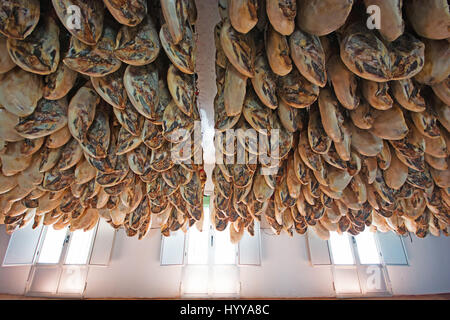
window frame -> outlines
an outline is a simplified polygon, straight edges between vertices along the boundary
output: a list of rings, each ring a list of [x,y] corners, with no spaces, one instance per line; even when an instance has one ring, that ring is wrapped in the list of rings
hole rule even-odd
[[[373,234],[375,246],[379,259],[379,263],[363,264],[360,257],[356,237],[350,234],[346,234],[349,240],[350,246],[354,261],[354,264],[335,264],[332,257],[332,248],[330,243],[329,245],[331,265],[330,266],[333,277],[333,287],[336,293],[336,296],[340,298],[361,297],[379,297],[392,296],[393,292],[388,270],[383,257],[377,233]],[[340,278],[340,274],[344,270],[355,273],[352,276],[356,276],[359,292],[343,291],[337,291],[336,282]],[[374,267],[377,268],[381,277],[380,280],[384,284],[383,288],[376,288],[376,290],[370,290],[371,288],[367,287],[367,283],[366,281],[371,277],[367,271],[375,271]],[[364,232],[370,232],[367,228]],[[362,273],[364,269],[366,273]],[[342,283],[342,279],[338,281]],[[331,239],[326,241],[331,242]]]
[[[183,230],[179,230],[176,232],[183,232],[183,242],[181,258],[182,259],[181,263],[167,263],[165,258],[166,256],[166,250],[167,252],[166,246],[172,241],[171,237],[166,237],[162,235],[161,236],[160,260],[160,266],[163,267],[178,266],[182,266],[186,264],[187,257],[186,254],[186,248],[188,240],[187,239],[187,234],[182,231]]]
[[[112,231],[113,236],[111,240],[111,245],[107,264],[92,264],[91,262],[93,251],[97,238],[101,223],[108,223],[105,221],[99,220],[95,227],[90,231],[94,233],[90,241],[88,256],[85,264],[66,264],[67,254],[73,237],[72,232],[66,227],[66,235],[58,263],[37,263],[48,228],[52,228],[52,226],[44,226],[40,240],[39,248],[35,253],[36,260],[34,262],[31,266],[27,280],[25,291],[25,296],[42,297],[65,297],[69,298],[73,297],[78,298],[83,297],[85,291],[87,286],[87,282],[89,271],[91,267],[108,267],[110,263],[115,241],[116,240],[117,230]],[[48,270],[53,269],[55,273],[55,287],[53,291],[34,291],[33,287],[35,278],[39,271],[44,269]],[[75,270],[83,274],[84,286],[80,288],[80,292],[68,292],[60,291],[66,276],[66,271],[71,269]],[[82,229],[77,231],[84,232]]]
[[[312,231],[308,230],[306,236],[306,242],[308,250],[309,257],[309,261],[312,267],[331,266],[335,265],[333,262],[330,240],[322,240],[318,238],[316,239],[311,239],[311,237],[316,237]],[[380,233],[379,231],[374,234],[375,240],[377,247],[378,252],[381,257],[381,261],[384,265],[389,266],[401,266],[405,267],[410,266],[409,259],[404,241],[404,237],[396,235],[395,236],[399,237],[400,242],[402,251],[406,261],[407,262],[402,264],[386,262],[385,257],[381,243],[380,237]],[[329,262],[325,263],[316,263],[314,260],[314,249],[318,248],[313,248],[311,242],[313,241],[321,241],[325,243],[327,248],[327,253]],[[352,255],[353,253],[355,264],[357,257],[359,259],[359,254],[357,255],[355,254],[355,250],[358,251],[355,245],[351,244],[352,248]],[[348,239],[352,239],[349,237],[354,237],[350,234]],[[336,266],[345,266],[339,264]],[[324,248],[319,249],[323,250]]]
[[[214,234],[214,229],[211,223],[211,213],[209,197],[204,197],[204,206],[203,204],[204,213],[202,214],[206,215],[205,210],[207,208],[209,217],[207,219],[208,223],[206,226],[203,219],[203,229],[201,232],[204,233],[208,244],[206,250],[206,263],[202,264],[192,263],[189,260],[189,251],[191,240],[192,235],[191,230],[197,230],[194,232],[199,232],[196,226],[189,227],[186,234],[186,242],[184,250],[184,256],[186,257],[185,261],[185,265],[194,266],[209,266],[213,262],[211,262],[213,255],[212,245],[215,243]]]
[[[2,262],[1,267],[15,267],[32,266],[36,263],[38,255],[38,251],[40,247],[40,244],[43,238],[43,234],[44,232],[45,226],[39,226],[39,230],[35,230],[35,229],[28,231],[31,232],[39,232],[39,234],[37,238],[36,243],[34,246],[33,254],[30,262],[28,263],[7,263],[8,253],[11,249],[11,242],[14,241],[15,236],[17,236],[17,232],[21,232],[21,230],[19,230],[11,235],[8,241],[7,249],[6,249]]]
[[[401,247],[406,263],[398,263],[386,262],[386,256],[383,251],[383,243],[382,245],[383,240],[381,240],[379,235],[382,234],[387,234],[385,233],[381,233],[377,232],[377,238],[381,254],[384,262],[386,266],[395,266],[406,267],[410,267],[410,262],[404,241],[405,236],[394,234],[395,237],[398,237]],[[392,231],[388,231],[388,233],[390,232]]]
[[[255,221],[254,229],[255,233],[253,237],[249,235],[247,236],[252,238],[256,237],[255,241],[257,246],[256,251],[257,249],[257,258],[258,262],[256,263],[241,263],[241,258],[242,254],[241,245],[242,241],[245,241],[244,237],[248,235],[245,232],[243,239],[238,243],[237,248],[238,253],[237,254],[237,265],[240,266],[253,267],[258,267],[262,266],[262,252],[261,231],[261,224],[259,221]]]
[[[309,227],[305,235],[307,249],[309,249],[307,251],[309,255],[309,261],[311,266],[314,267],[321,267],[328,266],[332,265],[332,263],[330,251],[330,246],[329,241],[326,241],[319,238],[318,237]],[[318,263],[316,258],[318,258],[316,253],[318,249],[322,251],[324,248],[317,248],[313,247],[314,242],[316,244],[322,244],[327,247],[326,248],[326,259],[328,260],[322,263]]]
[[[60,265],[65,266],[86,266],[105,267],[109,266],[111,259],[114,246],[116,239],[117,230],[113,230],[110,247],[108,244],[109,252],[106,264],[100,264],[92,263],[93,251],[99,237],[100,223],[106,222],[99,220],[99,221],[92,230],[89,231],[93,233],[89,246],[86,263],[80,264],[72,264],[66,263],[68,251],[73,241],[73,233],[67,227],[65,228],[66,232],[58,262],[54,263],[39,262],[39,260],[48,230],[53,226],[46,226],[42,225],[37,228],[39,229],[28,230],[28,232],[35,232],[40,234],[36,238],[36,243],[33,250],[33,255],[30,262],[22,263],[8,263],[8,254],[12,249],[11,245],[12,241],[17,241],[15,238],[16,233],[14,233],[10,236],[6,250],[2,260],[1,267],[41,266],[48,266],[48,267]],[[84,232],[81,230],[77,230],[73,232]],[[17,231],[21,233],[21,230]]]
[[[190,263],[189,258],[189,247],[192,235],[191,230],[196,230],[196,226],[189,227],[187,231],[184,235],[184,245],[175,249],[182,250],[182,263],[169,264],[164,261],[166,254],[166,244],[170,239],[172,237],[167,237],[161,236],[160,265],[161,266],[174,266],[178,265],[189,266],[240,266],[239,262],[240,258],[239,244],[232,245],[234,246],[234,263],[221,264],[215,263],[215,252],[218,241],[217,234],[225,232],[229,233],[230,223],[224,231],[219,231],[215,230],[208,216],[207,223],[203,227],[202,233],[206,233],[205,238],[207,238],[208,243],[206,252],[207,258],[207,263],[202,264],[194,263]],[[212,203],[209,198],[205,195],[203,208],[204,206],[205,214],[211,214],[210,204]],[[261,261],[261,250],[260,237],[259,240],[259,256]],[[181,233],[181,230],[176,231]]]
[[[65,255],[68,247],[67,244],[70,239],[69,233],[67,229],[65,228],[66,231],[59,257],[58,262],[54,263],[51,263],[39,262],[40,256],[42,252],[43,245],[44,245],[47,234],[49,228],[53,228],[52,227],[51,225],[47,226],[44,226],[42,233],[41,239],[36,252],[35,255],[36,259],[33,265],[34,266],[54,266],[63,265],[62,261],[65,259]]]
[[[67,261],[68,255],[73,239],[73,234],[78,231],[83,232],[85,232],[81,230],[77,230],[71,233],[69,229],[68,231],[70,236],[68,241],[64,259],[62,262],[63,267],[64,266],[90,266],[90,263],[92,255],[93,249],[97,234],[99,226],[99,221],[94,228],[94,230],[90,230],[87,232],[92,231],[93,233],[92,237],[90,241],[88,252],[86,260],[86,263],[82,264],[68,264]]]
[[[215,264],[215,251],[217,247],[218,240],[217,233],[221,231],[216,231],[209,217],[207,218],[208,224],[203,226],[202,232],[207,234],[205,238],[208,242],[205,254],[207,254],[207,264],[197,264],[189,263],[189,259],[188,255],[189,249],[190,227],[186,234],[186,242],[184,250],[185,263],[182,269],[182,275],[180,283],[180,295],[185,298],[216,298],[220,297],[235,298],[240,296],[241,288],[241,283],[239,275],[238,255],[239,253],[237,244],[234,244],[234,264]],[[216,273],[222,269],[228,270],[233,277],[229,279],[230,282],[236,285],[237,292],[221,292],[216,286]],[[203,292],[192,292],[190,286],[190,282],[186,280],[187,275],[193,272],[195,273],[199,270],[205,270],[202,279],[207,282]],[[204,208],[208,210],[205,214],[211,215],[213,209],[211,209],[209,205],[213,203],[208,196],[205,196],[204,203]],[[230,223],[223,232],[229,233]],[[196,228],[194,225],[190,228]]]
[[[354,240],[352,235],[345,233],[344,233],[341,235],[346,235],[351,253],[352,259],[353,259],[353,263],[349,264],[339,264],[335,263],[333,253],[333,247],[331,243],[331,237],[327,240],[329,256],[330,256],[330,265],[332,265],[342,267],[346,267],[353,266],[357,265],[359,261],[359,257],[357,252],[355,252]]]
[[[217,234],[219,233],[223,234],[224,233],[230,233],[231,224],[228,224],[226,229],[223,231],[218,231],[214,229],[211,224],[211,230],[209,236],[210,236],[209,247],[210,251],[209,253],[211,256],[211,264],[214,266],[238,266],[239,257],[239,253],[238,244],[234,244],[232,245],[234,250],[233,255],[234,259],[234,263],[216,263],[215,258],[217,253],[216,249],[216,244],[218,243],[217,238]],[[226,239],[222,239],[222,241],[226,244],[224,245],[228,245],[230,243],[226,243]],[[211,243],[211,239],[212,241],[212,246]]]
[[[116,242],[118,230],[116,229],[112,229],[112,236],[111,245],[109,249],[109,253],[108,255],[107,262],[103,264],[98,264],[92,263],[92,259],[96,243],[98,241],[100,225],[104,223],[106,226],[107,230],[111,231],[111,226],[104,220],[100,218],[96,226],[96,230],[92,241],[92,245],[90,249],[88,261],[87,266],[92,267],[108,267],[110,264],[113,253],[114,247]]]

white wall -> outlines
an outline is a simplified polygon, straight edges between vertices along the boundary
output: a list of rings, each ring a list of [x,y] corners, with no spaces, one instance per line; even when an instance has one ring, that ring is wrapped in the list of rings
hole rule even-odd
[[[295,236],[290,239],[287,235],[275,236],[262,232],[262,239],[263,259],[261,267],[241,267],[242,297],[319,297],[334,296],[334,291],[332,285],[333,280],[330,266],[320,266],[312,267],[309,261],[307,244],[305,236]],[[429,236],[423,240],[414,236],[411,240],[405,237],[404,241],[410,266],[388,266],[388,272],[392,286],[394,295],[412,295],[450,292],[450,238]]]
[[[128,238],[122,230],[117,233],[114,246],[110,267],[106,268],[102,267],[92,267],[89,272],[88,277],[88,284],[86,288],[86,297],[173,297],[178,296],[182,267],[178,266],[160,266],[160,253],[161,235],[159,229],[152,229],[146,238],[140,241],[135,238]]]
[[[388,271],[391,281],[394,293],[397,295],[403,294],[408,295],[415,294],[450,293],[450,238],[429,236],[423,239],[413,236],[412,241],[407,238],[404,241],[410,265],[409,267],[395,266],[388,266]]]
[[[332,274],[329,266],[312,267],[310,263],[306,239],[306,236],[295,235],[291,239],[286,233],[279,236],[272,235],[270,230],[261,230],[262,263],[260,267],[245,266],[240,268],[241,282],[242,286],[241,293],[242,297],[324,297],[329,297],[334,295],[332,284]]]
[[[117,233],[110,267],[91,267],[88,276],[88,281],[85,297],[144,297],[148,298],[161,297],[178,297],[182,268],[178,266],[161,267],[159,263],[160,251],[160,234],[158,229],[153,229],[147,238],[141,241],[127,237],[122,230]],[[263,230],[261,234],[262,238],[262,267],[240,267],[240,273],[242,289],[240,297],[326,297],[333,296],[331,269],[326,266],[312,267],[309,262],[305,237],[296,235],[292,239],[286,235],[276,236],[270,235],[270,230]],[[431,236],[424,239],[413,238],[412,244],[407,238],[405,244],[411,266],[389,266],[388,270],[395,295],[414,294],[450,293],[450,238],[436,238]],[[30,267],[0,267],[0,294],[23,294]],[[0,226],[0,259],[3,260],[9,238],[5,232],[4,226]]]

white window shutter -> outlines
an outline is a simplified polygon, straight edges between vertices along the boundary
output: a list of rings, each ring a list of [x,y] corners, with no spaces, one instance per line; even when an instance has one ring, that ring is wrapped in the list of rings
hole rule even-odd
[[[408,261],[403,242],[402,238],[392,232],[388,232],[384,233],[378,232],[377,235],[381,253],[383,257],[384,263],[387,265],[408,265]]]
[[[255,233],[253,237],[246,232],[244,232],[244,235],[238,245],[238,265],[246,265],[261,266],[261,246],[260,227],[260,223],[255,221],[254,233]]]
[[[100,219],[98,225],[97,230],[92,248],[89,264],[97,266],[105,266],[109,265],[110,260],[112,253],[113,246],[116,233],[116,230],[109,225],[104,219]]]
[[[33,223],[30,223],[22,229],[18,230],[11,235],[8,246],[3,262],[3,266],[9,266],[32,265],[34,261],[34,259],[39,242],[43,227],[42,225],[34,230],[32,229]]]
[[[181,229],[176,232],[171,233],[170,237],[166,237],[162,236],[161,245],[161,250],[160,263],[162,266],[177,265],[184,265],[185,247],[185,241],[186,235]]]
[[[307,230],[307,237],[310,257],[312,265],[330,265],[331,263],[330,255],[329,251],[328,242],[319,238],[312,230]]]

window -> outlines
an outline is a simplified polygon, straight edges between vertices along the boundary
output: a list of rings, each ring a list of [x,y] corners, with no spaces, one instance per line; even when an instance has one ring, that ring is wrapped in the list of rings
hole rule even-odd
[[[35,231],[32,228],[32,223],[29,223],[27,226],[14,232],[10,238],[5,256],[4,257],[2,266],[15,266],[32,265],[34,261],[43,228],[43,226],[38,227]]]
[[[211,224],[210,217],[210,210],[209,205],[204,206],[204,219],[201,233],[195,225],[188,230],[187,255],[187,264],[192,265],[205,265],[209,264],[218,265],[236,265],[237,245],[231,243],[230,238],[230,225],[223,231],[216,231]]]
[[[378,249],[383,247],[378,242],[380,236],[367,230],[357,236],[353,236],[347,233],[341,234],[334,232],[330,232],[330,239],[326,241],[320,239],[312,232],[308,231],[308,245],[310,252],[312,266],[325,265],[331,266],[331,270],[333,277],[333,286],[338,297],[379,296],[387,296],[392,295],[392,291],[388,274],[380,249]]]
[[[230,242],[230,224],[223,232],[216,231],[211,223],[210,214],[210,197],[204,197],[204,218],[201,230],[195,225],[189,228],[185,235],[180,229],[169,237],[162,237],[160,262],[162,266],[183,265],[181,294],[185,296],[223,296],[234,297],[240,293],[239,269],[238,265],[261,265],[260,242],[260,230],[259,223],[255,222],[255,236],[252,237],[246,233],[238,246]]]
[[[332,270],[336,295],[340,297],[357,296],[383,296],[392,294],[387,270],[382,261],[375,234],[367,230],[354,237],[346,233],[341,235],[335,232],[331,232],[329,241],[330,247],[330,253],[333,261]]]
[[[354,260],[349,234],[345,233],[341,235],[335,232],[331,232],[329,241],[330,245],[330,250],[333,264],[340,265],[353,265],[355,262],[355,258]]]
[[[52,226],[47,226],[44,231],[43,238],[40,250],[38,252],[37,264],[53,264],[76,265],[84,265],[88,264],[93,243],[96,232],[96,227],[86,232],[82,230],[78,230],[71,232],[67,227],[60,230],[55,230]]]
[[[236,263],[237,246],[231,243],[230,238],[230,224],[225,230],[220,232],[215,230],[210,221],[210,210],[209,205],[204,207],[204,219],[201,233],[195,225],[188,232],[187,257],[187,264],[194,265],[206,265],[210,263],[216,265],[235,265]]]
[[[41,264],[55,264],[59,262],[63,248],[67,233],[67,229],[55,230],[51,227],[46,227],[45,230],[44,237],[42,245],[37,262]]]
[[[170,237],[162,237],[161,256],[161,265],[207,265],[211,264],[216,265],[236,265],[237,249],[237,245],[232,244],[230,240],[230,225],[222,232],[216,231],[212,225],[210,220],[209,197],[206,197],[204,201],[204,218],[201,232],[196,225],[189,228],[188,232],[185,234],[181,230],[172,233]]]
[[[184,254],[186,234],[181,230],[176,231],[178,232],[172,232],[169,237],[162,236],[161,244],[161,248],[160,265],[165,266],[184,265],[184,258],[185,254]]]
[[[202,228],[202,232],[195,226],[189,229],[188,234],[187,259],[187,264],[198,265],[206,265],[208,264],[210,241],[210,223],[209,206],[204,206],[204,219]]]
[[[241,266],[261,266],[261,244],[260,223],[255,220],[255,225],[254,229],[255,233],[253,237],[246,232],[245,232],[243,237],[238,244],[238,264]]]
[[[90,255],[89,266],[100,266],[105,267],[109,265],[111,258],[116,232],[107,222],[100,218],[94,238],[93,245]]]
[[[309,229],[306,233],[310,259],[312,265],[315,266],[330,265],[331,263],[330,253],[329,246],[329,241],[324,241],[317,236],[314,232]]]
[[[105,221],[101,218],[99,222],[93,229],[86,232],[79,230],[72,232],[67,228],[60,230],[56,230],[51,226],[40,226],[34,231],[31,223],[16,232],[11,236],[3,262],[3,266],[31,265],[29,280],[26,289],[26,294],[34,296],[82,296],[85,287],[88,270],[88,266],[100,266],[105,267],[109,264],[116,231]]]
[[[408,266],[409,264],[407,255],[404,243],[402,237],[398,235],[393,232],[388,232],[384,233],[378,233],[377,237],[379,241],[380,248],[385,265],[399,265]]]
[[[366,265],[374,265],[382,263],[379,251],[376,244],[375,233],[369,232],[363,232],[355,237],[356,244],[358,252],[358,256],[361,264]]]
[[[30,280],[27,285],[27,295],[36,296],[68,296],[79,297],[83,295],[86,284],[87,275],[89,270],[87,266],[107,266],[109,263],[115,234],[115,230],[109,226],[107,222],[101,219],[96,227],[86,232],[79,230],[72,232],[67,228],[60,230],[54,230],[52,226],[45,227],[42,236],[41,246],[37,253],[37,259],[36,264],[32,266]]]
[[[405,248],[402,237],[399,236],[392,232],[382,233],[374,233],[366,231],[354,237],[346,233],[340,235],[336,232],[330,232],[330,239],[327,241],[322,240],[316,236],[314,232],[308,231],[307,236],[310,259],[313,266],[328,265],[334,264],[341,265],[352,265],[356,263],[355,258],[357,257],[360,263],[364,265],[379,264],[383,263],[387,265],[408,265],[408,261]]]
[[[230,236],[230,228],[233,227],[229,224],[225,230],[220,232],[218,231],[214,231],[212,236],[213,238],[212,248],[213,250],[213,263],[216,265],[236,265],[237,249],[237,245],[231,243]]]
[[[209,197],[205,197],[204,202],[204,221],[200,232],[196,225],[188,229],[186,245],[184,249],[186,258],[186,263],[183,269],[181,292],[182,296],[235,296],[239,294],[240,289],[239,274],[239,270],[237,266],[237,245],[231,244],[230,237],[229,225],[224,231],[220,232],[216,231],[212,225],[210,217]]]
[[[107,222],[101,219],[96,227],[87,232],[80,230],[71,233],[67,228],[60,230],[56,230],[50,226],[41,226],[36,229],[32,229],[32,223],[14,233],[10,238],[5,256],[3,262],[2,266],[34,265],[32,264],[47,265],[61,264],[68,265],[86,265],[107,266],[109,262],[115,235],[115,230],[109,226]]]
[[[338,234],[337,232],[330,232],[330,237],[329,241],[330,249],[330,254],[332,258],[332,263],[335,265],[353,265],[358,263],[362,265],[375,265],[382,264],[381,255],[376,242],[376,234],[367,230],[355,236],[352,236],[346,233],[342,234]]]
[[[66,265],[82,265],[88,263],[89,254],[91,249],[93,238],[94,240],[94,230],[92,229],[86,232],[79,230],[72,233],[65,262]]]

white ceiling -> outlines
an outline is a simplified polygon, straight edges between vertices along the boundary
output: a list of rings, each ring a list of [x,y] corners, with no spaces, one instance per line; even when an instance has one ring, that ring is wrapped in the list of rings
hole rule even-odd
[[[205,169],[208,175],[208,180],[205,187],[205,193],[210,194],[213,190],[213,185],[211,179],[211,175],[215,162],[215,150],[213,142],[214,134],[214,113],[213,102],[217,91],[215,77],[215,56],[214,27],[220,20],[217,0],[196,0],[198,14],[198,18],[196,26],[197,36],[197,44],[196,69],[198,76],[198,83],[199,95],[198,100],[202,125],[203,141],[202,141],[204,164],[205,162]]]

